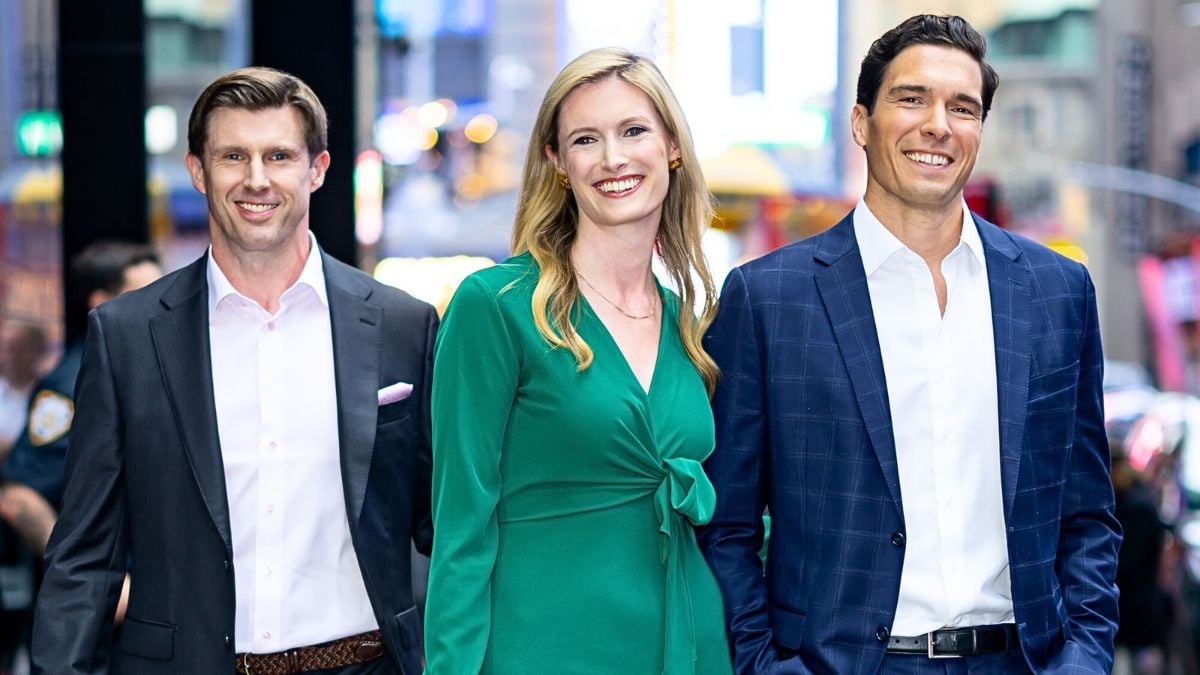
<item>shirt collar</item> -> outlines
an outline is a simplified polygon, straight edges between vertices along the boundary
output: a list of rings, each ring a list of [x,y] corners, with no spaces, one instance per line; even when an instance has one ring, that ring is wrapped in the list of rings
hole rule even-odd
[[[855,236],[858,243],[866,274],[869,277],[893,255],[898,251],[907,248],[895,235],[882,224],[865,203],[865,199],[860,198],[854,210],[853,221]],[[985,264],[982,242],[976,225],[964,200],[962,206],[963,221],[960,238],[960,242],[966,245],[981,265]]]
[[[321,253],[313,233],[309,230],[310,250],[301,273],[296,282],[282,294],[282,299],[290,299],[297,289],[306,286],[312,289],[323,304],[328,308],[328,300]],[[207,266],[208,298],[210,315],[221,301],[231,295],[245,298],[232,284],[213,258],[210,244],[207,254]]]

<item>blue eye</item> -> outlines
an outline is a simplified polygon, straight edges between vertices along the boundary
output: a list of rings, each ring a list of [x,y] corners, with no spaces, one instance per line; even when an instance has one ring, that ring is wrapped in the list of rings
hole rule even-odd
[[[647,132],[648,130],[643,127],[637,126],[633,126],[626,130],[626,136],[638,136],[642,134]]]
[[[575,145],[586,145],[591,144],[596,142],[595,138],[588,136],[582,136],[575,139],[572,144]]]

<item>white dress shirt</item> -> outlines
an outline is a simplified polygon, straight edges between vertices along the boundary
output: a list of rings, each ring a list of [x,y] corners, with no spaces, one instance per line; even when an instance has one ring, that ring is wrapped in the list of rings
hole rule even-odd
[[[320,643],[377,628],[350,535],[342,486],[330,317],[321,257],[314,241],[300,279],[282,295],[278,312],[273,315],[235,289],[209,253],[207,269],[212,372],[220,443],[229,504],[236,594],[235,639],[237,652],[267,653]]]
[[[4,378],[0,376],[0,449],[13,444],[17,439],[26,425],[28,408],[33,388],[36,382],[31,382],[27,387],[15,388]]]
[[[905,554],[893,635],[914,636],[941,628],[1013,622],[1013,613],[1001,483],[997,381],[992,316],[985,255],[979,233],[964,203],[961,240],[940,264],[947,289],[947,307],[941,316],[932,274],[924,260],[887,230],[861,199],[854,213],[854,229],[863,260],[881,350],[897,454],[906,535]]]

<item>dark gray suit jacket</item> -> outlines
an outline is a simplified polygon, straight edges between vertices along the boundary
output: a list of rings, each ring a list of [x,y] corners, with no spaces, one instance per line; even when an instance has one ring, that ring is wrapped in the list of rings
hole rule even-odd
[[[77,407],[67,465],[67,482],[61,515],[47,550],[47,573],[36,607],[33,652],[36,672],[60,675],[69,673],[208,674],[233,672],[235,597],[229,512],[214,402],[209,340],[206,257],[139,291],[117,298],[92,312],[76,395]],[[410,541],[427,553],[432,539],[429,493],[431,463],[428,397],[437,317],[432,307],[322,254],[331,316],[343,488],[351,535],[370,599],[392,660],[406,675],[420,673],[419,626],[411,588]],[[414,383],[411,397],[379,408],[377,390],[398,381]],[[126,622],[114,633],[112,619],[126,568],[132,577]]]

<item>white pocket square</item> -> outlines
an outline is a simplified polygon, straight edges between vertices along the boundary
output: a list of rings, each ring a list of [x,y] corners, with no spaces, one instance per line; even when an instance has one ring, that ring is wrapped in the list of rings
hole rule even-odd
[[[413,391],[413,384],[402,382],[395,382],[397,383],[384,387],[378,391],[378,405],[383,406],[403,400],[409,397]]]

